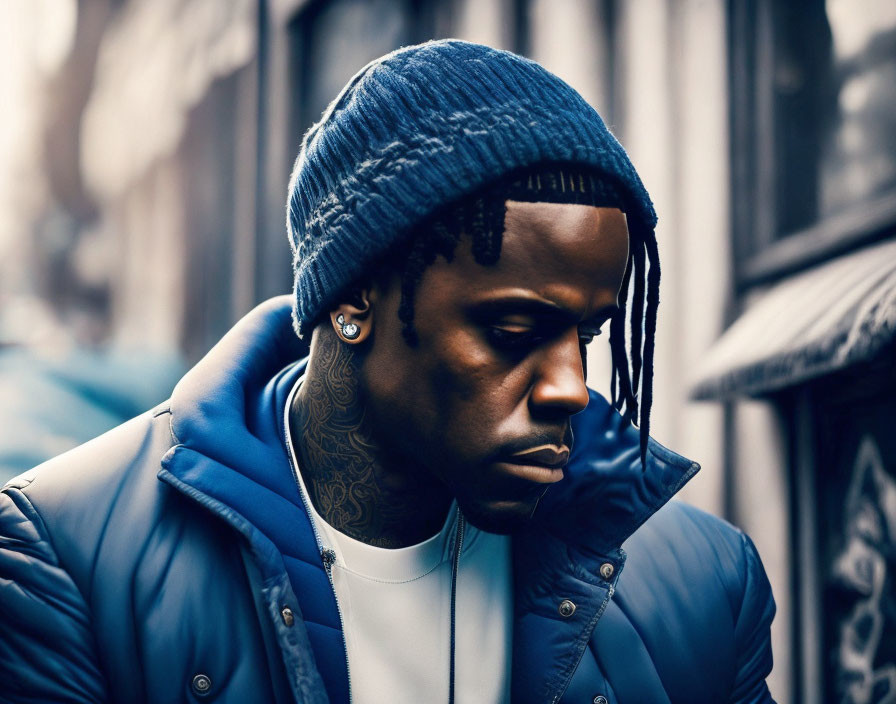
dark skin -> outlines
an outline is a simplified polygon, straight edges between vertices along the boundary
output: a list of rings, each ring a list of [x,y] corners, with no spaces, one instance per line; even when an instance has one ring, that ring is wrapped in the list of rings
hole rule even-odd
[[[416,544],[439,532],[454,498],[469,522],[489,532],[510,533],[530,519],[543,492],[561,477],[571,446],[570,417],[588,405],[584,368],[584,348],[614,312],[629,251],[625,216],[617,209],[567,204],[508,202],[501,258],[493,267],[475,263],[468,238],[462,238],[451,263],[439,258],[424,274],[417,291],[415,325],[419,343],[412,348],[404,341],[397,313],[400,297],[399,274],[364,289],[332,310],[328,322],[315,328],[305,379],[293,402],[290,421],[304,480],[316,510],[337,530],[373,546],[396,548]],[[340,335],[339,315],[360,327],[360,336],[349,341]]]

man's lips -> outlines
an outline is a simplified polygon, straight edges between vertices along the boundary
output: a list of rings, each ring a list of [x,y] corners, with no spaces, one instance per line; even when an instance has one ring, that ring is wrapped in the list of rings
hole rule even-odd
[[[510,455],[500,463],[506,472],[512,475],[528,481],[540,484],[548,484],[560,481],[563,477],[563,467],[567,464],[569,457],[569,449],[565,446],[559,446],[551,444],[535,447]]]
[[[507,461],[528,465],[538,465],[549,468],[561,468],[567,464],[570,453],[568,447],[550,444],[546,444],[528,449],[514,454],[509,457]]]

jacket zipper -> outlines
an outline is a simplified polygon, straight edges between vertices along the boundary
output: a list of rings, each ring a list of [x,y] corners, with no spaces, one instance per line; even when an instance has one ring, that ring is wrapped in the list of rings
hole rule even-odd
[[[287,445],[286,450],[288,460],[293,473],[297,488],[303,502],[315,539],[321,559],[330,583],[331,589],[337,608],[340,624],[348,681],[349,704],[352,700],[352,694],[347,645],[343,615],[336,592],[332,574],[332,567],[336,559],[336,554],[332,549],[324,547],[314,520],[310,501],[302,487],[298,473],[298,469],[293,460],[293,450],[289,445],[291,441],[291,437],[288,425],[289,421],[288,413],[284,413],[284,436]]]
[[[449,678],[449,704],[455,704],[455,662],[456,640],[456,595],[460,556],[462,551],[465,529],[465,519],[458,506],[457,513],[457,524],[453,550],[450,610],[450,655]]]
[[[341,608],[336,593],[332,572],[332,567],[336,560],[336,552],[330,548],[321,548],[321,556],[333,593],[337,608],[340,624],[340,630],[342,635],[348,681],[348,699],[350,704],[352,700],[352,694],[347,645],[345,634],[345,624]],[[313,525],[313,518],[311,520]]]

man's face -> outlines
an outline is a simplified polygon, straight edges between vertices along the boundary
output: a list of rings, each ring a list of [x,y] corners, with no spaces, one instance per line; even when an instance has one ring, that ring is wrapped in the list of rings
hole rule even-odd
[[[410,472],[428,472],[449,488],[469,521],[486,531],[509,532],[530,517],[547,486],[561,478],[571,447],[570,417],[588,405],[584,376],[584,346],[614,312],[628,255],[628,233],[624,214],[616,209],[578,205],[508,201],[501,255],[495,266],[476,264],[465,236],[450,263],[440,258],[426,270],[416,292],[414,325],[420,342],[412,348],[404,341],[397,313],[400,297],[399,277],[371,291],[373,322],[371,345],[362,365],[362,385],[372,428],[380,445]]]

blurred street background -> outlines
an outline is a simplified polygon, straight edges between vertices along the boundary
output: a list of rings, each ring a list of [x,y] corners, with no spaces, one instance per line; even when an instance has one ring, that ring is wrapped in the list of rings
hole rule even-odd
[[[896,63],[896,1],[872,0],[0,0],[0,457],[2,481],[163,401],[180,375],[258,301],[291,290],[291,265],[284,224],[287,180],[303,134],[348,79],[368,61],[403,45],[449,35],[512,50],[535,59],[575,87],[598,111],[626,147],[656,204],[663,276],[658,330],[653,431],[659,441],[704,465],[681,497],[744,528],[758,546],[777,598],[771,692],[783,704],[896,702]],[[608,389],[609,353],[593,349],[589,382]]]

